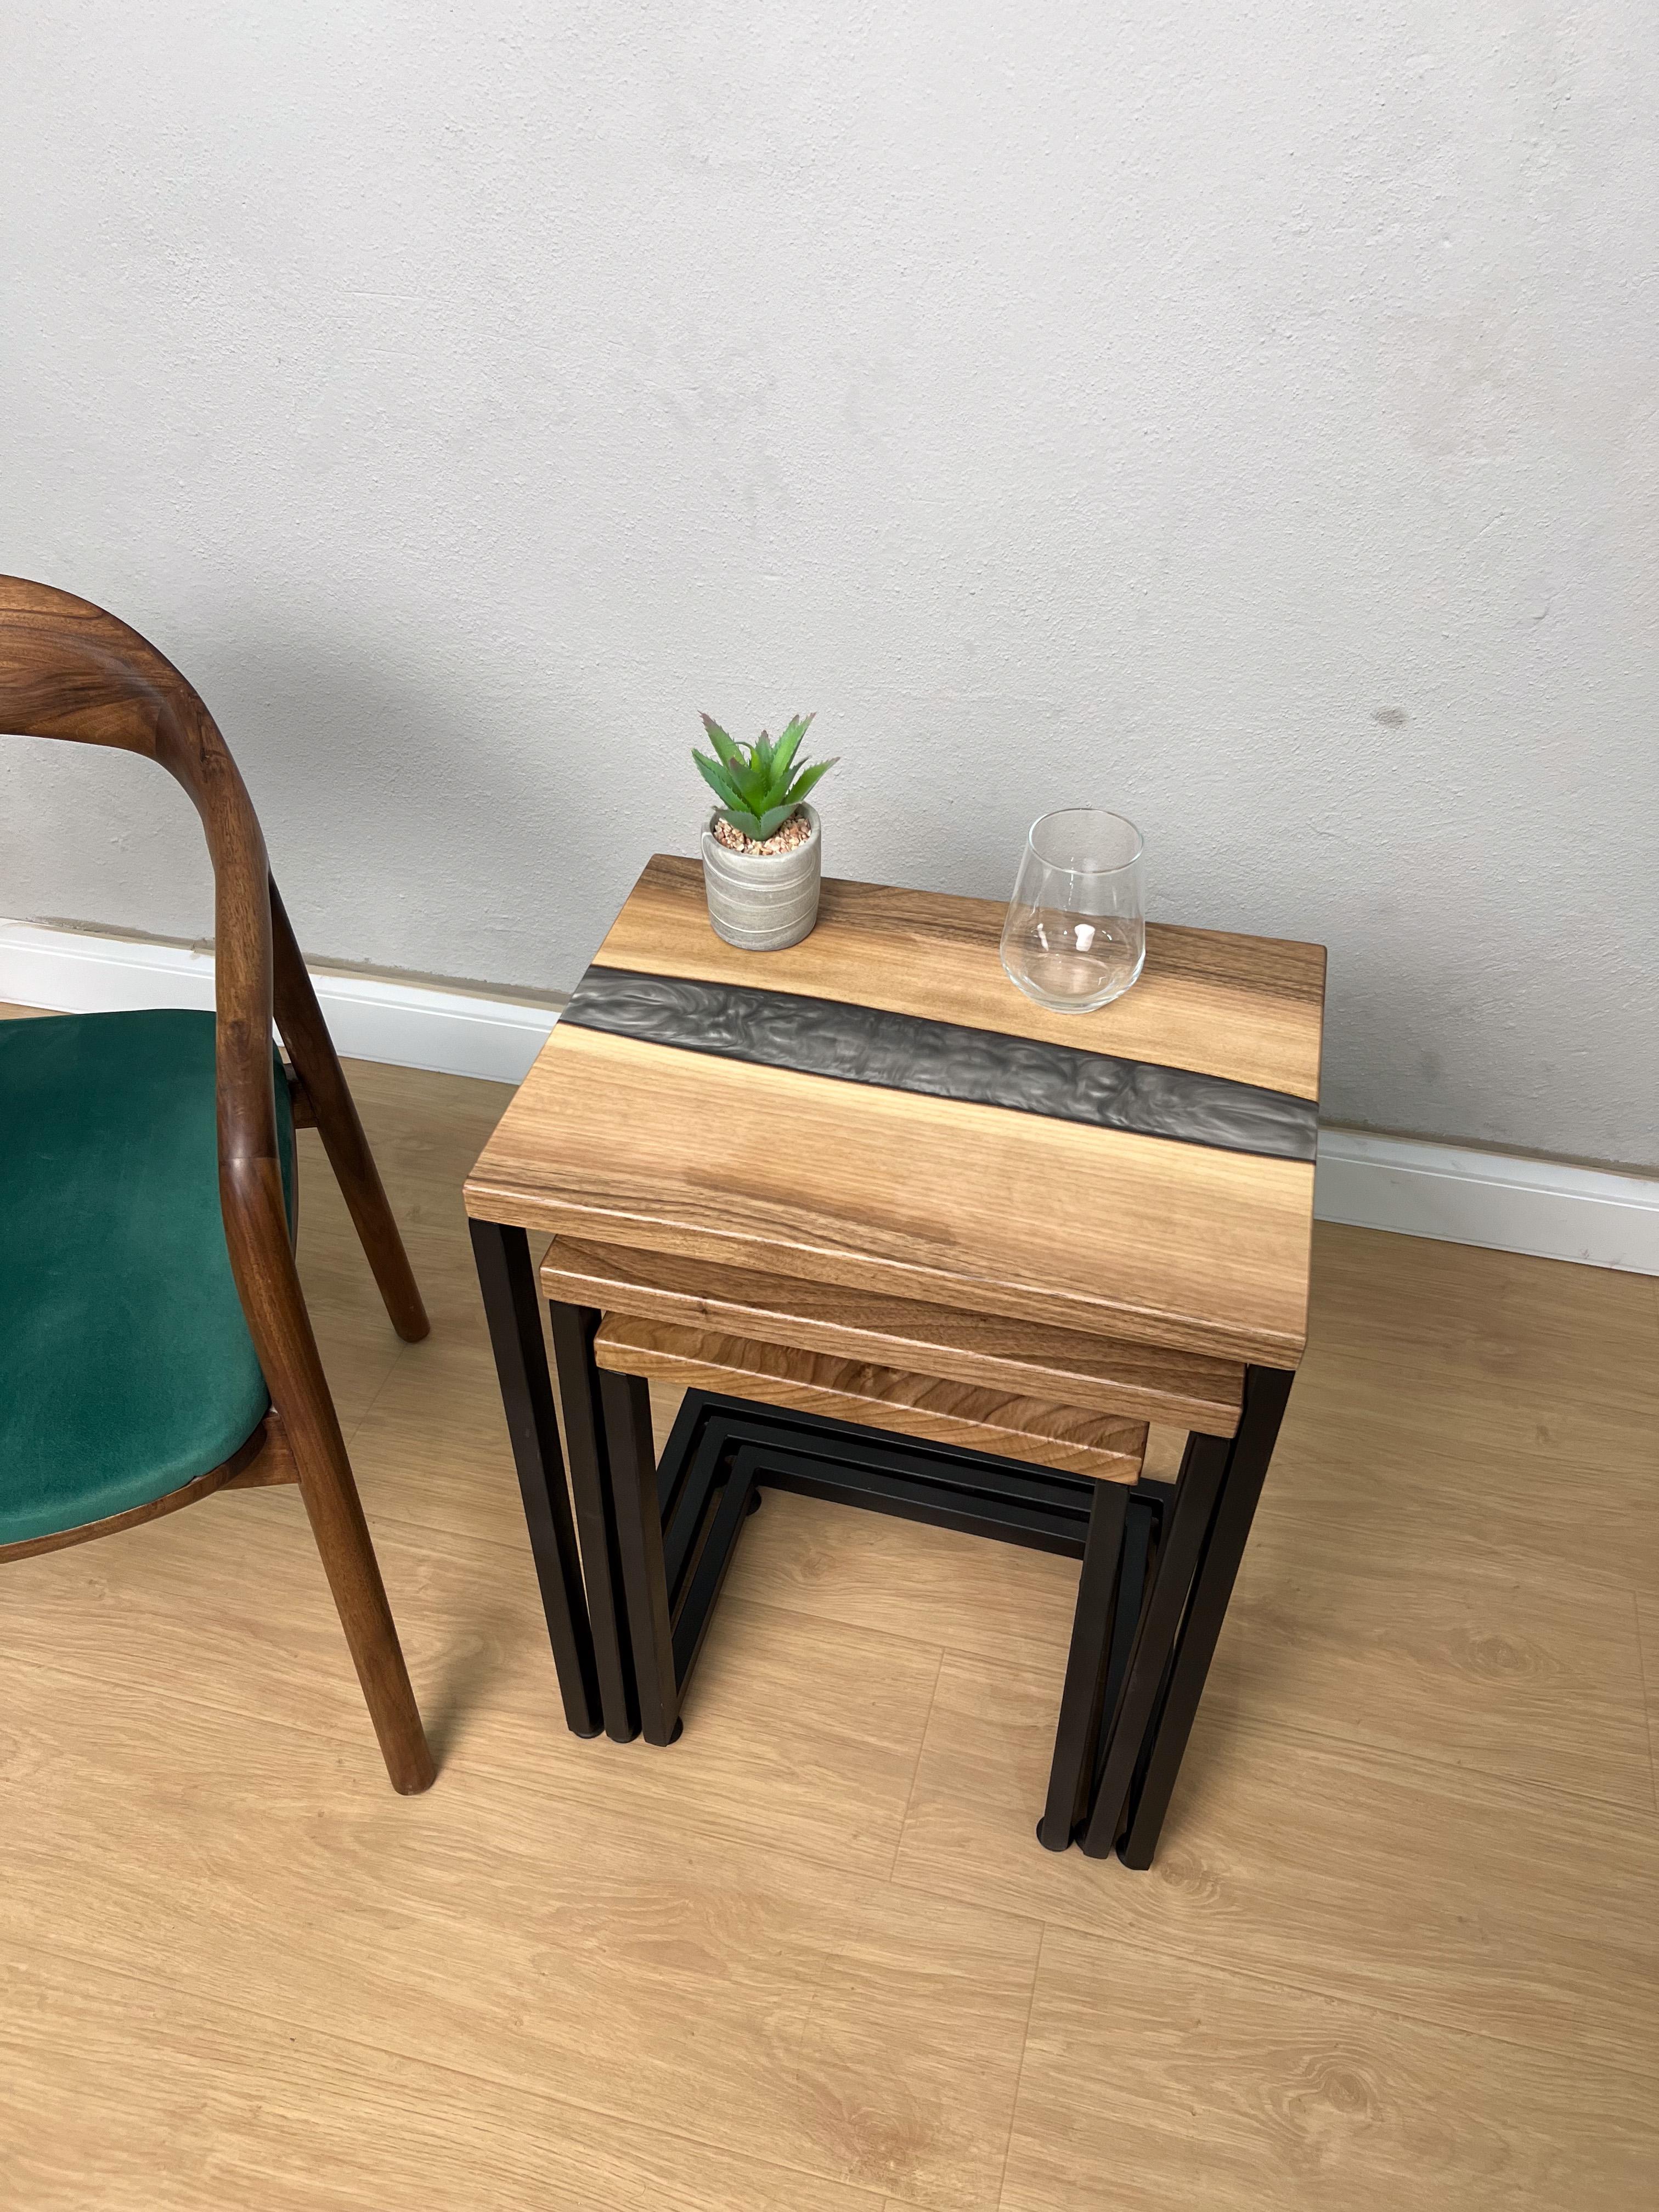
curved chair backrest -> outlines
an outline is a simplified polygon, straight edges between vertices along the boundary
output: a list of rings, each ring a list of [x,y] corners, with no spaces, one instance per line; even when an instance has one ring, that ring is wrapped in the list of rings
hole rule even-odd
[[[216,882],[216,1078],[221,1208],[236,1289],[395,1787],[423,1790],[434,1771],[301,1287],[290,1236],[278,1148],[271,1035],[274,1017],[298,1079],[302,1118],[314,1121],[396,1328],[408,1340],[427,1334],[427,1316],[303,960],[269,869],[261,830],[235,764],[202,699],[161,653],[113,616],[64,592],[27,580],[0,576],[0,732],[120,747],[155,759],[185,788],[203,823]],[[190,1503],[199,1486],[190,1483],[161,1504]],[[74,1541],[110,1524],[64,1532]]]
[[[283,1362],[274,1335],[292,1335],[299,1289],[271,1305],[271,1274],[287,1279],[276,1243],[289,1241],[276,1135],[270,1042],[273,1017],[298,1079],[305,1118],[314,1119],[394,1324],[407,1339],[426,1334],[427,1318],[313,988],[270,869],[260,826],[234,762],[213,719],[193,687],[154,646],[111,614],[68,592],[37,582],[0,575],[0,731],[118,747],[153,758],[185,787],[202,821],[215,875],[217,1101],[220,1183],[228,1244],[243,1308],[268,1377]]]
[[[234,1163],[278,1162],[270,1042],[273,1015],[272,890],[260,826],[233,758],[198,694],[154,646],[112,615],[64,591],[21,579],[0,576],[0,731],[116,747],[154,758],[185,788],[201,818],[215,873],[216,1025],[221,1170]]]

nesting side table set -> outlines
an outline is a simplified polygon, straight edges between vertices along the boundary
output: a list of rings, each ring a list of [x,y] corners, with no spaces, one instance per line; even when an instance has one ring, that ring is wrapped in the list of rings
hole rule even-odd
[[[1151,925],[1143,977],[1123,998],[1085,1016],[1052,1013],[1013,989],[998,960],[1002,909],[988,902],[826,880],[814,933],[784,952],[738,951],[711,932],[698,865],[659,855],[647,866],[465,1185],[473,1242],[568,1723],[578,1733],[668,1743],[733,1549],[762,1492],[789,1488],[1079,1558],[1079,1591],[1039,1838],[1150,1866],[1305,1339],[1324,969],[1321,947]],[[1145,1475],[1148,1422],[1188,1432],[1173,1485]],[[651,1379],[687,1389],[659,1461],[652,1444]],[[538,1300],[548,1299],[570,1473],[561,1453]],[[537,1279],[528,1232],[553,1237]]]

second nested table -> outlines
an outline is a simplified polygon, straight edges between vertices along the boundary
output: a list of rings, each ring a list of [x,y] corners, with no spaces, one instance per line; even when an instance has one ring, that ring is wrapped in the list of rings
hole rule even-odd
[[[1127,1804],[1119,1854],[1132,1866],[1150,1863],[1305,1338],[1324,971],[1322,947],[1151,925],[1144,976],[1126,997],[1087,1016],[1055,1015],[1018,994],[999,963],[1001,908],[989,902],[827,881],[817,930],[793,949],[757,956],[726,946],[708,927],[697,863],[659,856],[650,862],[466,1184],[466,1200],[568,1717],[580,1733],[634,1734],[640,1708],[616,1583],[616,1502],[594,1340],[601,1310],[558,1297],[552,1327],[580,1534],[580,1559],[554,1425],[526,1231],[700,1265],[836,1291],[946,1310],[957,1324],[1014,1322],[1027,1356],[1037,1331],[1142,1351],[1164,1378],[1184,1359],[1195,1384],[1232,1370],[1243,1406],[1231,1434],[1191,1429],[1176,1499],[1100,1750],[1096,1814],[1081,1832],[1085,1850],[1109,1850]]]

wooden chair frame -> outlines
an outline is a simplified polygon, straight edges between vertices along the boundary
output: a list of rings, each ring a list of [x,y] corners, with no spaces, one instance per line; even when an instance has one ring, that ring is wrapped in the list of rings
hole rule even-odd
[[[0,1547],[0,1562],[100,1536],[180,1508],[221,1488],[297,1481],[392,1784],[405,1795],[428,1788],[435,1774],[299,1281],[280,1170],[271,1044],[273,1018],[290,1062],[296,1123],[317,1127],[395,1328],[407,1340],[426,1336],[429,1324],[375,1164],[270,868],[258,821],[228,749],[198,693],[151,644],[106,611],[54,587],[0,577],[0,730],[120,748],[155,760],[185,787],[202,822],[215,876],[216,1100],[220,1192],[225,1234],[237,1291],[273,1408],[230,1460],[164,1497],[131,1511],[40,1539]]]

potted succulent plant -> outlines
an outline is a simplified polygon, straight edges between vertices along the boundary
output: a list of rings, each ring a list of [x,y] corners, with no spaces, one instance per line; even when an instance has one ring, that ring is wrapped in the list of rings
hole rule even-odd
[[[799,769],[795,762],[812,715],[794,716],[775,742],[764,732],[751,748],[739,744],[706,714],[701,718],[716,757],[693,749],[693,758],[719,803],[704,824],[701,845],[710,921],[717,934],[732,945],[754,951],[781,950],[805,938],[816,922],[821,878],[821,834],[817,811],[804,803],[806,795],[835,763],[833,757]]]

